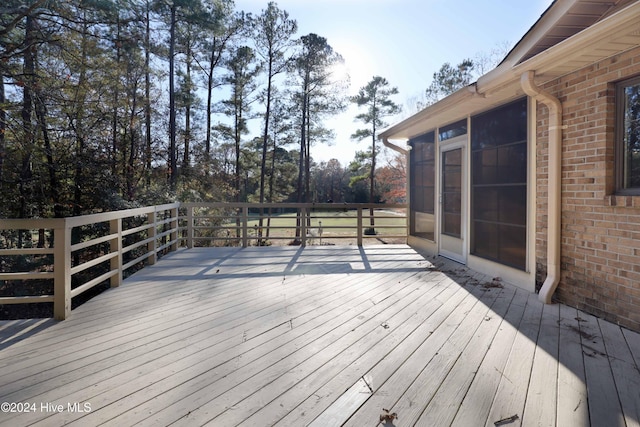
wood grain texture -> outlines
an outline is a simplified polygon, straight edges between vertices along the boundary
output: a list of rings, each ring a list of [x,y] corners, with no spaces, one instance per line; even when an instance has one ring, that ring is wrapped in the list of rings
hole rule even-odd
[[[42,320],[0,322],[0,401],[37,403],[36,413],[1,413],[0,426],[30,425],[41,426],[73,425],[142,426],[174,425],[249,426],[377,426],[384,408],[399,415],[393,425],[494,426],[497,421],[509,419],[504,425],[638,426],[640,415],[640,335],[563,305],[541,305],[536,296],[441,258],[427,260],[406,245],[328,246],[249,248],[197,248],[173,252],[72,312],[72,317],[62,322]],[[66,402],[91,403],[91,412],[68,412]],[[65,404],[63,412],[40,411],[40,403]]]

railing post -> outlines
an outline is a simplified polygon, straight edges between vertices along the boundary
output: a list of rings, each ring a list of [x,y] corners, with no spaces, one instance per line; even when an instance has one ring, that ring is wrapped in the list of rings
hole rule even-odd
[[[177,251],[178,247],[178,211],[179,211],[177,207],[169,209],[171,217],[170,226],[171,230],[170,235],[171,246],[170,247],[170,251]]]
[[[192,206],[187,206],[186,211],[187,209],[187,248],[191,249],[192,247],[193,249],[194,229],[194,217],[193,215],[194,211],[194,207]]]
[[[117,287],[121,285],[123,278],[123,273],[122,268],[123,262],[122,247],[123,249],[122,236],[122,218],[118,218],[110,221],[110,234],[114,234],[118,235],[110,241],[110,249],[111,253],[118,253],[115,257],[110,259],[110,267],[112,271],[117,269],[118,273],[110,278],[110,287]]]
[[[156,223],[157,215],[154,207],[154,211],[147,213],[147,219],[148,225],[152,226],[148,230],[148,237],[150,240],[147,244],[147,250],[148,256],[147,261],[149,265],[154,265],[157,260],[157,240],[156,236],[157,232],[157,225]]]
[[[363,246],[363,214],[362,216],[363,208],[358,206],[357,211],[357,246]]]
[[[409,206],[405,207],[405,224],[404,228],[405,244],[408,244],[408,239],[410,232],[410,215]]]
[[[307,234],[307,224],[308,210],[305,206],[301,210],[301,245],[302,247],[306,247]]]
[[[71,314],[71,229],[67,228],[66,220],[61,220],[62,226],[54,229],[54,318],[58,320],[64,320]]]
[[[249,209],[247,205],[242,208],[242,216],[241,220],[242,224],[242,247],[244,248],[248,247],[248,213]]]

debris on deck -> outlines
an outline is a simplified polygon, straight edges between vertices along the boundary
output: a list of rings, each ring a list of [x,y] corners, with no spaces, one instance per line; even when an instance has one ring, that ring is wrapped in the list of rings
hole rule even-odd
[[[500,426],[504,425],[509,424],[519,419],[518,415],[516,413],[515,415],[505,418],[502,419],[495,422],[494,423],[495,426]]]
[[[391,412],[387,409],[383,409],[382,413],[380,415],[380,423],[385,423],[386,426],[389,422],[390,423],[392,424],[394,420],[398,418],[397,414],[395,412],[393,413],[389,413]]]

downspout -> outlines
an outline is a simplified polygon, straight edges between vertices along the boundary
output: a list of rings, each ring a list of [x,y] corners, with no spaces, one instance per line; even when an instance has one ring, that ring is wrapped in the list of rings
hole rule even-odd
[[[395,151],[404,155],[406,155],[410,152],[407,149],[403,148],[392,143],[385,137],[381,137],[382,141],[385,146]]]
[[[555,290],[560,280],[561,222],[561,170],[562,148],[562,104],[557,98],[537,86],[534,81],[535,72],[530,70],[523,73],[521,77],[521,86],[526,94],[536,100],[546,105],[549,111],[549,118],[548,137],[549,143],[548,166],[548,203],[547,226],[547,276],[539,293],[539,300],[546,304],[550,304]]]

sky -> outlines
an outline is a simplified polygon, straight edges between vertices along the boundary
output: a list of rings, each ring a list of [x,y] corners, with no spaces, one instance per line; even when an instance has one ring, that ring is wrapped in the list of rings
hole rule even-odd
[[[511,47],[520,40],[552,2],[552,0],[278,0],[276,4],[298,22],[297,38],[312,32],[326,38],[329,45],[343,56],[350,79],[349,95],[354,95],[375,76],[382,76],[400,92],[391,99],[404,107],[402,115],[385,120],[390,126],[409,116],[410,99],[419,97],[430,84],[434,73],[445,63],[456,65],[466,58],[472,58],[503,46]],[[336,141],[332,146],[320,145],[311,148],[311,155],[316,162],[337,158],[345,168],[357,152],[366,150],[370,141],[355,142],[349,136],[365,125],[354,120],[359,111],[354,104],[338,117],[326,121],[325,126],[336,131]],[[258,14],[267,7],[268,0],[235,0],[236,9]]]

